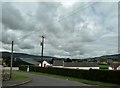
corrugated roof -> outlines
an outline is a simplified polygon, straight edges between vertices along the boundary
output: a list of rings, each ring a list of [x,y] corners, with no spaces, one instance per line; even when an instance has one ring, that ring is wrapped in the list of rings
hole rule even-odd
[[[115,67],[116,68],[120,66],[120,62],[115,62],[117,63],[110,63],[110,67]]]
[[[20,58],[21,60],[34,65],[37,66],[38,66],[39,62],[31,58]]]
[[[64,67],[99,67],[99,64],[95,62],[64,62]]]
[[[75,62],[77,61],[73,62],[65,62],[62,60],[56,60],[53,62],[53,66],[58,66],[71,67],[99,67],[99,64],[96,62]]]
[[[54,60],[53,62],[53,66],[63,66],[63,60]]]

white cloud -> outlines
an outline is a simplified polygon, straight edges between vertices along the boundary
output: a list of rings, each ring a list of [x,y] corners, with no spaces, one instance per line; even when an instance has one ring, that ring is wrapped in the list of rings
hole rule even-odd
[[[108,54],[113,54],[117,53],[118,43],[117,45],[118,33],[118,25],[117,21],[118,17],[117,8],[118,8],[117,3],[108,3],[104,2],[100,3],[100,2],[89,5],[89,3],[86,4],[90,6],[83,9],[80,9],[83,3],[79,2],[76,3],[72,2],[68,5],[65,2],[64,6],[61,2],[53,2],[25,3],[21,2],[23,3],[3,3],[5,4],[3,10],[3,15],[2,17],[3,21],[2,34],[3,32],[2,39],[3,49],[6,50],[10,50],[9,46],[10,46],[12,40],[16,41],[15,42],[15,46],[14,48],[16,52],[20,52],[40,55],[41,49],[40,45],[41,37],[43,34],[45,36],[45,40],[44,55],[63,57],[78,58],[82,58],[91,57]]]

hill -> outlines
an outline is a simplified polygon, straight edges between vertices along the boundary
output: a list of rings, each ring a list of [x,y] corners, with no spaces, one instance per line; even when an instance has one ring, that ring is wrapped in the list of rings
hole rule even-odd
[[[13,57],[16,58],[29,58],[40,59],[42,57],[37,55],[33,55],[22,53],[13,53]],[[10,58],[11,57],[11,53],[9,52],[0,52],[0,57],[5,58]],[[55,58],[57,57],[46,56],[42,56],[46,59],[50,59]]]
[[[93,61],[98,61],[102,62],[106,61],[104,62],[115,61],[120,62],[120,54],[116,54],[112,55],[104,55],[99,57],[89,58],[84,59],[86,60]]]
[[[91,58],[79,59],[71,59],[69,60],[78,61],[106,61],[110,60],[115,61],[119,61],[120,63],[120,54],[116,54],[112,55],[106,55],[98,57]],[[15,58],[33,58],[38,60],[42,57],[41,56],[28,54],[22,53],[14,53],[13,56]],[[0,57],[6,58],[10,58],[11,54],[10,52],[0,52]],[[44,60],[52,60],[54,58],[55,59],[64,60],[67,58],[61,58],[49,56],[43,56],[44,58]]]

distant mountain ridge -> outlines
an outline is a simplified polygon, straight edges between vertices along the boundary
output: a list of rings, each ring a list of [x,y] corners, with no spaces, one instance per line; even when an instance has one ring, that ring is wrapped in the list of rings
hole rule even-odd
[[[105,55],[97,57],[89,58],[85,58],[91,60],[92,61],[96,61],[94,60],[99,61],[104,61],[102,62],[107,61],[111,61],[109,60],[113,61],[120,62],[120,54],[116,54],[112,55]]]
[[[36,58],[37,59],[41,58],[41,56],[28,54],[22,53],[13,53],[13,57],[20,58]],[[11,53],[9,52],[0,52],[0,57],[11,57]],[[42,56],[45,58],[52,59],[52,58],[56,58],[57,57],[46,56]]]
[[[92,57],[95,58],[109,58],[120,57],[120,54],[116,54],[112,55],[105,55],[97,57]]]
[[[42,56],[28,54],[22,53],[14,53],[13,57],[20,58],[31,58],[40,59],[41,57]],[[120,57],[120,54],[115,54],[113,55],[104,55],[99,57],[87,58],[84,59],[102,59],[104,58],[105,59],[118,59],[119,61]],[[10,57],[11,55],[11,53],[9,52],[0,52],[0,57]],[[62,60],[67,58],[61,58],[49,56],[44,56],[44,58],[50,59],[54,58],[55,59],[62,59]]]

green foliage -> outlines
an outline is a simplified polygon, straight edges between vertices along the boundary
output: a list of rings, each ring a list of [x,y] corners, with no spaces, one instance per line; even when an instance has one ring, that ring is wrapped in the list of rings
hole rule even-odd
[[[120,80],[119,82],[120,78],[119,80],[120,75],[120,71],[116,71],[102,70],[84,70],[70,69],[56,68],[43,68],[30,66],[30,71],[33,72],[37,72],[46,73],[60,75],[64,76],[77,78],[90,80],[104,82],[113,83],[120,84]],[[20,66],[20,70],[26,71],[27,68],[24,66]]]
[[[22,65],[18,67],[20,68],[19,69],[23,71],[27,71],[27,69],[28,65]]]

